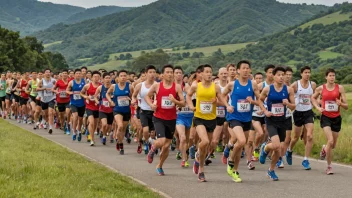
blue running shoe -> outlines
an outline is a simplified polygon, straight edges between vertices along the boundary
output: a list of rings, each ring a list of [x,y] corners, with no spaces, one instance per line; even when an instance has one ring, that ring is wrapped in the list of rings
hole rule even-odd
[[[278,181],[279,179],[274,170],[271,171],[269,170],[268,169],[267,176],[274,181]]]
[[[292,165],[292,151],[290,152],[291,151],[286,151],[286,161],[288,165]]]
[[[78,133],[78,137],[77,139],[80,143],[82,136],[83,135],[79,132]]]
[[[259,160],[261,164],[265,164],[267,156],[268,155],[265,151],[265,144],[263,148],[263,145],[260,153],[260,155]]]
[[[195,157],[195,147],[193,144],[189,149],[189,155],[191,159],[194,159]]]
[[[77,136],[78,135],[74,134],[72,136],[72,140],[75,141]]]
[[[224,151],[224,157],[227,158],[228,158],[230,153],[230,149],[226,144]]]
[[[311,170],[310,164],[308,160],[303,160],[302,162],[302,166],[303,166],[305,170]]]
[[[149,153],[149,144],[148,143],[144,143],[144,151],[146,155]]]
[[[108,138],[104,137],[101,139],[102,144],[105,145],[106,145],[106,139]]]
[[[276,167],[280,168],[284,168],[284,163],[282,159],[282,157],[280,157],[276,165]]]
[[[85,134],[87,137],[89,134],[88,129],[86,129]]]
[[[241,155],[241,159],[242,158],[245,156],[245,152],[243,148]]]
[[[157,172],[159,176],[164,176],[164,172],[162,168],[157,168],[156,171]]]
[[[67,135],[70,135],[70,130],[69,132],[68,128],[66,128],[66,131],[65,131]]]

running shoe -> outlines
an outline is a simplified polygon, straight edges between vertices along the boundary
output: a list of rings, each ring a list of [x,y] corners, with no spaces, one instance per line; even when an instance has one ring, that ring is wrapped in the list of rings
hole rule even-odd
[[[286,161],[288,165],[292,165],[292,151],[286,151]]]
[[[185,167],[185,160],[182,160],[181,163],[181,167]]]
[[[94,140],[90,141],[90,146],[94,146],[94,141],[92,141]]]
[[[244,158],[245,154],[245,152],[243,148],[241,155],[241,158]]]
[[[260,153],[260,149],[258,148],[256,148],[253,153],[253,161],[258,161],[259,159]]]
[[[102,144],[105,145],[106,145],[106,137],[103,137],[101,140]]]
[[[149,144],[148,143],[144,143],[144,150],[145,154],[148,154],[149,150]]]
[[[171,145],[171,151],[174,151],[176,148],[176,139],[175,136],[172,140]]]
[[[251,161],[249,161],[248,163],[247,161],[247,166],[249,170],[254,170],[255,168],[255,167]]]
[[[36,123],[33,128],[34,130],[38,129],[38,125]]]
[[[320,158],[321,160],[325,160],[326,154],[326,149],[325,151],[326,145],[323,145],[321,150],[320,153]]]
[[[99,137],[102,138],[103,138],[103,133],[100,133]]]
[[[271,171],[269,170],[268,169],[267,176],[274,181],[278,181],[279,179],[274,170]]]
[[[284,163],[282,157],[280,157],[276,165],[278,168],[284,168]]]
[[[265,151],[265,145],[263,146],[262,147],[260,155],[259,160],[261,164],[265,164],[267,156],[268,155]]]
[[[216,157],[214,153],[211,153],[210,156],[210,158],[215,159]]]
[[[223,154],[226,159],[229,157],[230,151],[231,149],[227,146],[229,145],[226,145],[224,150]]]
[[[330,175],[334,174],[332,168],[333,167],[328,167],[326,171],[327,176],[328,175]]]
[[[223,146],[217,145],[216,150],[216,152],[222,152],[223,148],[221,147]]]
[[[233,181],[237,183],[241,183],[242,182],[242,178],[241,180],[239,173],[236,171],[237,172],[233,172],[231,175]]]
[[[119,151],[120,151],[120,145],[117,141],[116,143],[116,150]]]
[[[49,129],[48,133],[51,134],[52,134],[53,130],[51,129]]]
[[[185,161],[185,166],[183,167],[189,167],[190,165],[188,161],[189,160]]]
[[[70,129],[69,131],[67,127],[66,132],[67,133],[65,134],[70,135]]]
[[[189,154],[191,159],[195,159],[195,147],[193,144],[189,149]]]
[[[140,154],[142,153],[142,147],[141,143],[139,143],[137,149],[137,153]]]
[[[138,138],[136,136],[134,139],[135,144],[137,141],[138,143]]]
[[[56,123],[55,126],[56,129],[60,128],[59,127],[59,123]]]
[[[302,166],[303,166],[305,170],[311,170],[310,164],[308,160],[303,160],[302,162]]]
[[[96,132],[94,132],[95,135],[99,135],[98,134],[97,130]]]
[[[198,163],[195,159],[193,166],[193,172],[194,174],[198,174],[199,168],[199,161]]]
[[[233,172],[233,168],[229,165],[227,165],[227,172],[229,176],[232,176]]]
[[[176,155],[176,159],[179,160],[183,159],[182,158],[181,153],[179,150]]]
[[[120,149],[120,155],[124,155],[124,149]]]
[[[153,161],[154,156],[155,154],[152,149],[151,149],[148,154],[147,157],[148,163],[150,163],[150,165]]]
[[[47,128],[47,124],[45,123],[44,122],[43,127],[46,131]]]
[[[85,135],[88,136],[89,134],[88,129],[85,130]]]
[[[198,181],[201,182],[206,182],[205,176],[203,171],[202,173],[199,173],[198,176]]]
[[[78,133],[78,138],[76,139],[80,142],[82,138],[82,134],[80,133]]]
[[[75,141],[77,136],[75,133],[73,133],[72,138],[73,141]]]
[[[156,172],[157,172],[159,176],[164,176],[165,175],[163,169],[161,168],[156,168]]]
[[[227,159],[229,158],[226,158],[223,154],[222,156],[222,162],[225,166],[227,163]]]
[[[91,137],[89,133],[87,137],[87,142],[90,142],[91,141]]]

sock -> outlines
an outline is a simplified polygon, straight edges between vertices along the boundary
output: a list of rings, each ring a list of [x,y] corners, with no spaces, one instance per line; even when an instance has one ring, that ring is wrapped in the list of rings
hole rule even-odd
[[[304,160],[308,160],[308,159],[305,155]]]
[[[105,134],[104,136],[103,134],[103,138],[106,138]]]
[[[49,125],[49,129],[52,129],[52,125]]]
[[[232,161],[228,161],[228,165],[229,165],[232,170],[234,166],[234,162]]]
[[[125,149],[123,147],[123,143],[120,143],[119,146],[121,150]]]

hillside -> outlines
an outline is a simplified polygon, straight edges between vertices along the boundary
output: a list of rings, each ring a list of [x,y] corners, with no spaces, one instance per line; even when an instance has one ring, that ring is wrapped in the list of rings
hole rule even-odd
[[[132,8],[127,7],[109,6],[100,6],[98,7],[90,8],[83,11],[79,13],[73,15],[64,21],[64,23],[69,24],[75,23],[86,20],[91,19],[92,19],[104,16],[111,14],[120,12],[125,11],[130,9]]]
[[[281,31],[289,27],[300,23],[316,14],[328,10],[328,6],[285,4],[272,0],[219,0],[215,1],[211,0],[160,0],[151,4],[120,13],[113,14],[103,17],[70,25],[58,24],[35,34],[38,38],[46,43],[50,43],[58,41],[64,41],[59,45],[52,45],[48,49],[63,52],[70,62],[82,58],[88,58],[125,51],[133,51],[160,48],[167,48],[188,45],[191,47],[197,47],[254,41],[266,35]]]

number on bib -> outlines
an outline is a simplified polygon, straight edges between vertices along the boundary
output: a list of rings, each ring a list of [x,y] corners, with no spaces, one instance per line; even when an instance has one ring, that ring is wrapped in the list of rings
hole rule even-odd
[[[225,107],[218,107],[216,108],[217,116],[217,117],[224,118],[225,116]]]
[[[76,100],[80,100],[81,99],[81,95],[76,93],[74,94],[73,95],[73,99]]]
[[[336,102],[334,101],[325,101],[325,110],[328,112],[338,112],[339,108]]]
[[[169,98],[168,96],[163,96],[162,99],[161,108],[164,109],[172,109],[175,105]]]
[[[129,98],[126,96],[120,96],[117,98],[118,104],[118,106],[123,107],[129,106]]]
[[[110,101],[104,101],[106,100],[102,101],[102,105],[105,107],[110,107],[109,102]]]
[[[246,100],[238,100],[237,103],[237,111],[240,112],[250,112],[251,108],[251,107],[250,103]]]
[[[310,95],[306,94],[300,94],[299,97],[299,103],[303,105],[310,105],[311,104],[310,99]]]
[[[67,94],[66,91],[60,91],[59,93],[59,97],[62,98],[67,98]]]
[[[45,92],[44,90],[44,97],[49,97],[53,95],[53,93],[50,89],[50,91],[46,90]]]
[[[273,116],[283,116],[285,112],[284,111],[284,105],[280,103],[276,104],[272,104],[271,112],[273,113]]]
[[[200,109],[201,113],[205,114],[209,114],[212,113],[213,107],[213,106],[212,102],[200,101]]]

